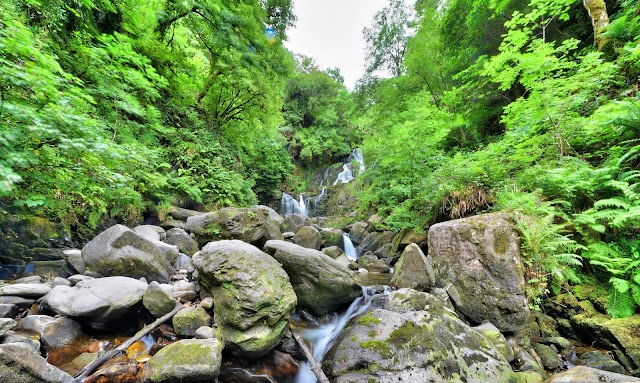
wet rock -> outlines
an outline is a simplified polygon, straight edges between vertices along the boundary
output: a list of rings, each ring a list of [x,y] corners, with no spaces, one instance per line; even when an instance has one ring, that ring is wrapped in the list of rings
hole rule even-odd
[[[640,382],[640,378],[633,377],[583,366],[579,366],[572,368],[567,371],[559,373],[544,381],[544,383],[604,383],[602,382],[611,383],[625,383]]]
[[[118,363],[98,370],[82,383],[139,383],[141,380],[141,372],[137,364],[125,363]]]
[[[0,304],[0,318],[15,318],[18,313],[18,306],[17,306],[13,304]]]
[[[350,229],[349,234],[350,238],[354,244],[360,244],[367,234],[368,224],[365,222],[360,221],[353,224]]]
[[[86,268],[85,262],[82,257],[81,250],[75,249],[69,250],[63,250],[63,257],[68,264],[77,272],[81,274],[85,272]]]
[[[217,339],[190,339],[176,342],[165,347],[152,357],[147,363],[143,374],[144,382],[162,383],[211,381],[219,375],[222,358],[221,353],[224,346],[222,342]]]
[[[340,246],[343,242],[343,234],[342,230],[338,229],[328,228],[321,228],[320,233],[322,240],[322,247]]]
[[[512,347],[508,344],[506,339],[502,333],[491,323],[485,323],[478,326],[473,327],[473,329],[481,334],[491,342],[499,353],[509,362],[513,361],[515,357]]]
[[[557,337],[538,338],[534,338],[536,343],[540,343],[545,345],[554,346],[561,354],[563,356],[567,359],[571,359],[575,353],[576,349],[571,343],[570,341],[562,337],[555,336]]]
[[[145,308],[153,315],[157,318],[159,318],[175,309],[176,302],[172,295],[161,287],[156,281],[150,283],[146,291],[143,296],[142,301]]]
[[[29,334],[21,332],[16,332],[11,330],[6,332],[2,338],[2,344],[6,344],[17,343],[22,344],[28,347],[35,353],[39,354],[41,349],[41,344],[39,340],[39,335],[35,334]]]
[[[31,315],[19,320],[17,325],[17,329],[37,333],[40,337],[42,343],[47,347],[64,347],[69,345],[83,334],[79,323],[71,319],[63,317],[55,318],[44,315]]]
[[[533,348],[538,356],[539,356],[542,362],[543,367],[547,370],[554,370],[560,367],[561,363],[560,357],[557,353],[557,350],[552,349],[551,347],[540,343],[535,343],[537,344],[533,344]]]
[[[259,355],[268,352],[277,345],[287,325],[290,316],[297,303],[296,296],[286,273],[276,259],[253,246],[237,240],[227,240],[206,244],[202,250],[194,255],[193,260],[200,284],[205,292],[214,298],[214,311],[216,323],[224,327],[225,342],[228,348],[238,355]]]
[[[51,291],[51,286],[47,284],[37,283],[19,283],[17,284],[7,285],[0,287],[0,296],[16,296],[24,298],[28,298],[37,299],[45,295]]]
[[[280,231],[279,224],[271,219],[270,213],[267,209],[258,207],[248,208],[233,208],[225,208],[212,212],[191,217],[187,219],[185,230],[195,234],[196,240],[200,243],[206,243],[212,241],[233,239],[256,245],[260,245],[271,239],[282,239],[282,235]]]
[[[16,296],[0,296],[0,304],[4,304],[13,305],[17,306],[19,309],[23,309],[31,307],[35,302],[35,300],[33,299],[29,299]]]
[[[43,306],[47,307],[56,313],[65,316],[87,318],[93,321],[105,323],[125,316],[129,310],[141,300],[148,287],[146,283],[127,277],[106,277],[108,278],[90,279],[82,281],[72,287],[64,286],[56,286],[43,300]]]
[[[421,291],[427,290],[435,285],[435,278],[431,259],[425,256],[421,249],[415,244],[408,244],[395,267],[395,272],[390,284],[398,288],[410,288]]]
[[[378,258],[375,254],[369,252],[369,253],[364,254],[358,258],[357,262],[359,267],[365,269],[369,272],[376,272],[381,273],[386,271],[389,269],[389,265],[383,260]]]
[[[143,277],[150,281],[156,281],[161,283],[169,281],[169,277],[173,274],[174,270],[164,251],[154,242],[140,236],[130,229],[122,225],[114,225],[97,236],[82,249],[82,255],[87,268],[104,276],[124,276],[137,279]]]
[[[528,371],[532,371],[536,372],[542,376],[546,378],[547,375],[544,369],[540,360],[527,351],[520,348],[515,354],[515,358],[512,364],[515,370],[524,372]]]
[[[295,236],[292,238],[292,242],[300,246],[307,248],[318,250],[320,249],[322,243],[322,239],[319,231],[315,228],[311,226],[304,226],[299,229]]]
[[[610,354],[606,354],[602,352],[598,351],[591,351],[583,354],[579,357],[576,363],[578,365],[594,368],[601,370],[622,374],[626,374],[627,372],[624,367],[614,360]]]
[[[362,240],[358,246],[357,249],[360,254],[363,254],[368,251],[374,252],[383,246],[391,243],[394,237],[393,233],[389,231],[385,231],[383,232],[372,232],[366,235]]]
[[[390,302],[385,303],[384,308],[373,308],[351,321],[330,351],[324,363],[325,370],[339,383],[397,382],[401,381],[414,382],[507,382],[515,380],[515,376],[509,364],[494,348],[493,344],[444,308],[439,299],[433,296],[428,300],[435,303],[427,304],[422,311],[406,311],[406,307],[401,306],[401,312],[388,310],[399,306]],[[425,293],[417,293],[421,296],[429,296]],[[398,300],[390,295],[387,299]]]
[[[74,378],[66,373],[51,365],[43,358],[32,350],[29,346],[18,343],[0,345],[0,375],[4,382],[29,383],[75,383]]]
[[[324,315],[351,303],[354,299],[362,294],[362,290],[356,274],[330,257],[319,251],[302,247],[295,244],[283,241],[268,241],[265,245],[265,251],[274,256],[288,274],[297,297],[299,308],[308,309],[319,315]]]
[[[199,249],[199,245],[197,241],[188,234],[185,230],[178,228],[174,228],[167,231],[166,235],[166,239],[164,240],[167,244],[174,245],[183,253],[189,256],[191,256],[196,253]]]
[[[7,318],[0,318],[0,337],[3,336],[9,331],[16,327],[17,323],[15,320]]]
[[[211,326],[211,318],[207,312],[203,308],[198,306],[199,307],[186,307],[179,311],[172,319],[173,325],[177,335],[186,337],[188,336],[192,337],[196,334],[196,330],[203,326]]]
[[[489,321],[502,331],[518,331],[529,323],[530,314],[524,290],[523,266],[519,252],[518,237],[508,217],[502,214],[486,214],[435,224],[429,230],[429,254],[432,259],[437,282],[441,287],[450,284],[456,287],[461,299],[457,308],[470,320],[477,323]]]

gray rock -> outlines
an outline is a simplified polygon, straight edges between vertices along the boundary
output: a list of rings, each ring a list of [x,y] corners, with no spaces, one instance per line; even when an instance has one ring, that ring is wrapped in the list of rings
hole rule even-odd
[[[77,274],[78,275],[73,275],[67,278],[67,279],[71,284],[73,286],[82,281],[86,280],[95,279],[94,277],[90,276],[83,275]]]
[[[0,296],[0,304],[5,304],[14,305],[18,307],[19,309],[23,309],[31,307],[35,302],[35,300],[33,299],[29,299],[16,296]]]
[[[13,304],[0,304],[0,318],[15,318],[18,313],[18,306],[17,306]]]
[[[104,276],[124,276],[137,279],[143,277],[150,281],[167,282],[174,270],[165,253],[156,243],[140,236],[130,229],[122,225],[114,225],[97,236],[82,249],[82,254],[86,267]]]
[[[174,228],[167,231],[166,235],[166,239],[164,240],[167,244],[174,245],[183,253],[189,256],[191,256],[196,253],[199,249],[199,245],[197,241],[188,234],[185,230],[178,228]]]
[[[47,347],[58,348],[64,347],[70,345],[83,334],[79,323],[71,319],[63,317],[55,318],[44,315],[30,315],[19,320],[17,329],[33,332],[38,334],[43,345]]]
[[[544,383],[604,383],[602,382],[611,383],[625,383],[640,382],[640,378],[633,377],[583,366],[578,366],[555,375],[544,381]]]
[[[307,248],[318,250],[320,249],[322,243],[322,239],[319,231],[315,228],[311,226],[304,226],[299,229],[295,236],[292,238],[292,242],[300,246]]]
[[[72,287],[64,286],[56,286],[43,300],[43,305],[56,313],[64,316],[88,318],[93,321],[106,323],[125,316],[132,307],[141,301],[143,296],[147,289],[148,285],[138,280],[126,277],[109,277],[85,280]]]
[[[311,222],[309,218],[296,213],[288,215],[284,218],[284,222],[281,226],[283,231],[297,233],[297,231],[304,226],[307,226],[311,224]]]
[[[186,307],[179,311],[172,319],[173,325],[177,335],[193,337],[196,333],[197,329],[203,326],[211,326],[211,318],[207,312],[203,308],[198,306],[199,307]]]
[[[340,263],[319,251],[305,248],[295,244],[283,241],[268,241],[265,245],[265,251],[274,256],[288,274],[297,297],[300,308],[307,309],[318,315],[323,315],[350,304],[354,299],[362,294],[361,286],[356,274]]]
[[[0,375],[4,382],[27,383],[75,383],[75,379],[66,373],[51,365],[43,358],[32,350],[28,345],[17,343],[0,345]]]
[[[343,253],[336,258],[335,259],[337,262],[347,268],[352,269],[351,266],[353,261],[351,260]]]
[[[397,295],[389,297],[383,308],[373,308],[351,321],[329,352],[324,364],[325,369],[336,382],[344,383],[349,382],[366,383],[374,381],[379,382],[462,382],[475,383],[515,381],[515,375],[507,361],[494,349],[493,344],[444,308],[439,299],[426,293],[416,293],[428,302],[422,310],[418,311],[409,310],[414,303]],[[415,307],[422,307],[423,303]]]
[[[437,281],[442,287],[450,283],[456,287],[462,302],[457,308],[472,321],[478,323],[489,321],[502,331],[516,331],[522,329],[529,321],[530,315],[524,290],[524,269],[519,252],[518,236],[507,216],[502,214],[488,214],[435,224],[429,230],[429,255],[432,259]]]
[[[9,331],[16,327],[17,323],[15,320],[8,318],[0,318],[0,337],[3,336]]]
[[[178,220],[182,220],[182,221],[186,220],[190,217],[203,214],[203,212],[176,207],[172,207],[169,211],[169,215],[174,218]]]
[[[38,275],[33,275],[35,276],[29,276],[21,278],[15,280],[14,283],[19,284],[23,284],[34,283],[39,284],[43,282],[43,281],[42,277]]]
[[[386,244],[390,244],[395,236],[393,232],[387,231],[382,232],[372,232],[366,235],[358,245],[357,249],[360,254],[363,254],[369,251],[374,252]]]
[[[208,297],[201,300],[200,304],[204,309],[208,311],[212,309],[214,305],[214,301],[213,297]]]
[[[376,272],[381,273],[386,271],[390,268],[386,261],[378,258],[375,254],[369,252],[364,254],[357,259],[357,263],[359,267],[365,269],[370,272]]]
[[[365,222],[360,221],[353,224],[349,232],[349,236],[354,244],[360,244],[368,233],[367,229],[369,225]]]
[[[332,246],[330,247],[326,247],[322,249],[322,252],[330,257],[334,259],[337,259],[340,255],[344,254],[344,252],[340,247],[336,246]]]
[[[249,244],[234,239],[206,244],[202,250],[193,256],[193,262],[198,274],[198,280],[204,291],[214,298],[214,311],[216,323],[223,326],[225,343],[230,350],[239,355],[254,356],[263,354],[274,348],[278,343],[287,326],[290,316],[296,305],[297,299],[288,277],[276,259]]]
[[[278,224],[271,219],[269,210],[260,207],[248,208],[233,208],[225,208],[212,212],[191,217],[187,219],[185,230],[195,234],[196,240],[200,243],[206,243],[212,241],[228,239],[235,239],[256,245],[260,245],[271,239],[282,239],[282,235]]]
[[[425,256],[421,249],[415,244],[408,244],[395,267],[395,272],[390,284],[398,288],[410,288],[421,291],[427,290],[435,285],[435,277],[431,259]]]
[[[178,258],[174,264],[174,268],[177,270],[182,269],[188,269],[191,267],[192,261],[190,257],[186,255],[181,253]]]
[[[23,344],[30,348],[34,353],[39,354],[41,349],[41,344],[39,340],[35,337],[30,334],[19,332],[12,331],[8,331],[2,338],[1,344],[19,343]]]
[[[161,241],[166,234],[164,229],[160,227],[151,225],[140,225],[133,228],[133,231],[137,233],[140,236],[146,239],[154,241]]]
[[[224,346],[220,340],[216,339],[189,339],[187,340],[181,340],[164,347],[147,362],[143,375],[144,382],[160,383],[193,382],[213,381],[219,375],[222,358],[221,353]]]
[[[175,308],[176,302],[172,295],[161,287],[156,281],[150,283],[146,291],[143,296],[142,301],[145,308],[153,315],[158,318],[159,318],[170,312]]]
[[[339,229],[329,228],[321,228],[320,233],[322,240],[322,247],[339,246],[343,244],[343,231]]]
[[[598,351],[591,351],[583,354],[579,357],[575,364],[579,365],[594,368],[601,370],[622,374],[626,374],[627,372],[624,367],[614,360],[611,355]]]
[[[491,323],[485,323],[478,326],[473,327],[473,329],[481,334],[491,342],[499,353],[509,362],[513,361],[515,357],[514,351],[507,341],[503,334]]]
[[[560,367],[561,361],[559,355],[549,346],[542,344],[536,343],[533,344],[533,348],[538,356],[542,362],[543,367],[547,370],[551,370],[552,371]]]
[[[263,205],[259,205],[255,207],[258,208],[266,210],[269,214],[269,216],[270,220],[277,224],[279,226],[280,226],[284,223],[284,219],[278,212],[271,208],[267,206]]]
[[[295,235],[295,233],[293,232],[288,231],[283,233],[283,239],[288,240],[292,239]]]
[[[202,326],[197,329],[196,330],[194,336],[199,339],[211,339],[215,338],[215,331],[216,330],[211,327],[207,326]]]
[[[75,249],[69,250],[63,250],[63,257],[68,264],[76,271],[81,274],[85,272],[86,268],[85,262],[82,257],[81,250]]]
[[[51,291],[51,286],[47,284],[35,283],[21,283],[17,284],[7,285],[0,287],[0,296],[16,296],[24,298],[30,298],[37,299],[45,295]]]
[[[71,286],[72,285],[67,278],[57,277],[55,277],[53,281],[50,282],[50,284],[52,288],[59,285]]]

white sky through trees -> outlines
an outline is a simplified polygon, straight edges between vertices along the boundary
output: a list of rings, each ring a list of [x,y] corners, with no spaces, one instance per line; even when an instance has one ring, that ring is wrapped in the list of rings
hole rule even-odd
[[[388,0],[293,0],[294,11],[298,19],[295,28],[290,28],[287,32],[288,40],[284,45],[294,53],[299,53],[314,58],[319,66],[323,69],[338,67],[345,80],[345,85],[352,90],[356,82],[365,72],[365,43],[362,32],[363,28],[370,26],[376,13],[387,5]]]

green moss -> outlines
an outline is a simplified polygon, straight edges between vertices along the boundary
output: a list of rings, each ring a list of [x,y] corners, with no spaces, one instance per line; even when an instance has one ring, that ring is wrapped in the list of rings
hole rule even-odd
[[[203,364],[211,358],[211,348],[199,345],[174,343],[173,345],[168,346],[163,349],[154,357],[148,362],[150,369],[155,371],[150,377],[151,382],[164,381],[167,376],[175,376],[171,368],[180,368],[184,365]],[[171,364],[165,363],[167,360],[171,360]]]
[[[375,337],[377,335],[377,331],[375,330],[371,330],[368,332],[368,336],[371,337]]]
[[[370,327],[371,325],[380,324],[381,320],[378,318],[373,317],[371,312],[370,312],[366,314],[357,319],[356,321],[358,324]]]
[[[399,348],[410,343],[413,338],[420,332],[422,331],[422,328],[414,323],[415,322],[408,321],[398,328],[391,332],[389,338],[389,342],[395,346]]]
[[[372,349],[379,353],[383,358],[390,358],[393,354],[393,353],[389,346],[386,342],[378,340],[368,340],[370,341],[360,342],[360,347],[368,349]]]

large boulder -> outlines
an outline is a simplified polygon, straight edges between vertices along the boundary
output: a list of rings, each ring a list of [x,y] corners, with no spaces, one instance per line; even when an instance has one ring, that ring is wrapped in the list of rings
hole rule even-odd
[[[253,244],[260,245],[271,239],[282,239],[279,222],[278,220],[272,220],[269,210],[263,207],[243,208],[228,207],[212,212],[190,217],[187,220],[185,230],[194,233],[198,242],[202,244],[212,241],[234,239]]]
[[[66,373],[51,365],[43,358],[38,354],[34,352],[32,348],[25,344],[15,343],[6,344],[0,345],[0,376],[3,382],[20,383],[75,383],[75,379]]]
[[[44,315],[30,315],[19,320],[17,329],[25,331],[29,331],[38,334],[43,345],[47,347],[59,348],[71,345],[77,339],[83,335],[80,324],[72,319],[63,317],[55,318]]]
[[[336,383],[367,383],[375,381],[380,383],[411,382],[453,382],[458,383],[515,382],[515,375],[509,364],[495,349],[491,342],[463,322],[453,313],[446,309],[440,298],[428,294],[402,289],[389,295],[381,308],[373,308],[351,321],[330,350],[324,364],[325,369]]]
[[[60,285],[51,290],[43,299],[43,306],[58,314],[71,317],[86,318],[96,323],[107,323],[125,316],[133,306],[140,302],[148,287],[147,283],[127,277],[108,277],[84,280],[72,287]]]
[[[170,277],[174,272],[171,262],[166,256],[166,249],[159,247],[156,242],[144,238],[125,226],[117,224],[99,234],[82,249],[82,255],[87,268],[103,276],[124,276],[138,279],[144,277],[149,281],[168,282]]]
[[[435,285],[435,276],[430,257],[426,257],[420,248],[415,244],[408,244],[395,267],[395,272],[390,284],[398,288],[410,288],[421,291],[425,291]]]
[[[211,326],[211,318],[204,308],[198,306],[196,307],[186,307],[181,310],[173,317],[172,322],[177,335],[187,337],[194,337],[197,329],[204,326]]]
[[[175,245],[181,252],[189,256],[191,256],[196,253],[199,249],[199,245],[197,241],[193,238],[184,230],[180,228],[173,228],[168,230],[166,234],[165,242],[171,245]]]
[[[207,382],[212,381],[219,375],[222,358],[221,353],[224,345],[219,339],[193,339],[181,340],[165,347],[156,354],[146,363],[143,378],[143,382],[162,383],[187,382]]]
[[[283,241],[272,240],[267,242],[264,248],[266,252],[274,256],[281,264],[288,274],[298,299],[298,303],[301,308],[308,309],[318,315],[323,315],[348,305],[357,297],[362,294],[361,286],[356,274],[347,267],[321,252],[313,249],[308,249],[295,244]]]
[[[616,373],[605,371],[583,366],[578,366],[555,375],[543,382],[546,383],[625,383],[640,382],[640,378],[633,377]]]
[[[284,232],[291,232],[295,233],[299,230],[304,226],[308,226],[311,224],[311,220],[307,217],[296,213],[285,216],[283,224],[282,223],[281,227]]]
[[[312,226],[304,226],[298,230],[298,231],[292,239],[292,242],[303,247],[312,249],[319,250],[322,244],[322,239],[320,233],[317,229]]]
[[[524,269],[519,250],[518,236],[509,217],[503,214],[485,214],[436,224],[430,227],[428,237],[429,255],[432,259],[437,282],[441,286],[454,285],[460,297],[458,310],[473,322],[480,323],[489,321],[502,331],[516,331],[522,329],[529,321],[530,315],[525,294]]]
[[[276,259],[249,244],[236,240],[226,240],[209,243],[199,252],[192,257],[198,279],[203,289],[214,298],[214,312],[216,324],[223,326],[225,343],[230,350],[241,356],[253,356],[265,354],[277,345],[287,326],[289,318],[297,303],[296,296],[286,273]]]
[[[368,251],[374,252],[382,247],[387,244],[390,244],[393,240],[395,236],[393,232],[389,231],[377,232],[379,231],[375,231],[367,234],[358,245],[357,249],[360,254],[363,254]]]
[[[349,232],[349,236],[353,243],[360,244],[368,233],[368,226],[369,226],[366,222],[361,221],[354,223],[351,227]]]
[[[176,301],[171,294],[171,293],[163,289],[161,285],[154,281],[150,283],[145,293],[144,293],[142,301],[145,308],[153,315],[158,318],[159,318],[172,311],[176,305]]]

